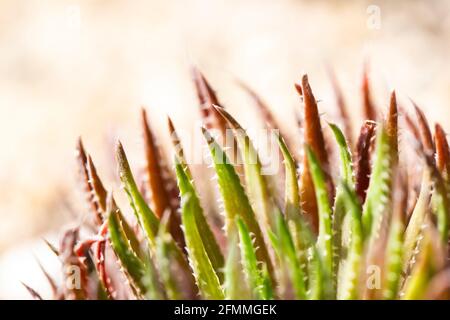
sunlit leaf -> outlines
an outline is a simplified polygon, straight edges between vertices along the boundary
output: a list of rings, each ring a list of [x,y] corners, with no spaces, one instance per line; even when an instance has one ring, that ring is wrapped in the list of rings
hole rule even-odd
[[[234,237],[237,233],[235,221],[237,215],[242,218],[250,231],[254,236],[255,240],[255,244],[258,249],[256,253],[258,260],[265,263],[273,280],[272,271],[273,270],[269,254],[260,227],[243,187],[240,182],[239,178],[225,153],[210,135],[206,129],[203,129],[203,133],[208,144],[212,157],[214,168],[217,175],[219,188],[221,193],[225,211],[225,228],[228,237]]]
[[[266,300],[273,298],[271,285],[271,281],[265,281],[268,276],[267,272],[264,272],[265,265],[263,263],[262,268],[258,266],[258,261],[256,255],[256,249],[253,244],[253,240],[251,234],[244,221],[240,217],[236,217],[236,221],[238,229],[240,242],[242,264],[249,286],[253,292],[254,298]]]
[[[193,185],[189,179],[181,164],[177,160],[175,165],[176,169],[176,173],[179,187],[181,194],[181,198],[190,195],[190,206],[195,219],[196,225],[203,245],[214,269],[222,283],[223,279],[222,269],[224,265],[224,259],[219,246],[207,222],[200,204],[200,202]]]
[[[224,293],[222,289],[218,275],[215,271],[201,238],[197,225],[194,211],[198,209],[198,204],[191,193],[187,193],[182,196],[182,220],[184,228],[184,232],[190,264],[199,290],[202,297],[206,299],[224,299]]]

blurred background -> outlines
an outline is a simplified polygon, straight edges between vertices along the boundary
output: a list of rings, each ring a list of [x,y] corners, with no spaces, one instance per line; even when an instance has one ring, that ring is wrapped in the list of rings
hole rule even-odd
[[[119,189],[115,178],[114,143],[119,136],[128,151],[134,168],[140,166],[142,157],[139,123],[139,109],[143,105],[147,106],[151,123],[161,135],[166,134],[165,117],[168,113],[179,128],[190,130],[198,118],[197,104],[189,73],[190,64],[195,64],[203,71],[225,105],[247,126],[251,126],[253,109],[247,97],[236,84],[236,78],[245,81],[263,97],[281,121],[291,124],[293,112],[301,106],[292,85],[306,71],[321,109],[330,118],[335,112],[333,97],[325,66],[332,65],[344,91],[351,113],[357,116],[361,110],[360,83],[363,60],[369,60],[375,101],[380,108],[386,108],[389,90],[395,88],[403,101],[412,96],[429,116],[450,131],[450,1],[374,1],[228,0],[131,0],[0,0],[0,133],[2,144],[0,157],[0,298],[29,298],[20,280],[46,293],[45,279],[39,271],[35,256],[52,272],[58,269],[55,259],[43,244],[42,237],[56,242],[62,226],[81,221],[87,212],[77,179],[74,151],[77,136],[82,136],[107,184]]]

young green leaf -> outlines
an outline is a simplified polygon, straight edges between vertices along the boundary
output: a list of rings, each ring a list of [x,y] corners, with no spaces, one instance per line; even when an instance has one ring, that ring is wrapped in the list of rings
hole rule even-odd
[[[107,192],[98,174],[95,166],[91,157],[88,154],[87,161],[87,166],[89,178],[89,182],[92,188],[92,191],[94,195],[93,199],[96,201],[97,205],[103,216],[107,216]],[[130,242],[130,244],[133,249],[138,255],[140,258],[144,257],[138,240],[135,232],[124,217],[122,213],[116,204],[114,198],[112,198],[112,209],[117,212],[122,223],[124,231],[126,235]]]
[[[258,154],[245,130],[241,126],[231,115],[222,108],[214,106],[217,112],[224,117],[232,128],[236,137],[241,154],[243,158],[246,184],[247,190],[255,212],[260,215],[259,217],[260,221],[263,221],[263,229],[268,230],[275,227],[274,217],[275,203],[274,196],[270,191],[270,189],[265,177],[262,172],[262,166]]]
[[[380,127],[377,135],[376,150],[372,175],[371,177],[366,201],[364,205],[362,218],[364,234],[365,238],[368,239],[371,244],[378,238],[383,216],[387,209],[389,203],[390,195],[392,188],[392,163],[390,142],[386,131],[384,127]]]
[[[405,217],[407,208],[408,194],[407,186],[402,176],[398,173],[396,177],[392,205],[392,213],[385,257],[386,278],[383,293],[383,298],[390,300],[397,298],[400,287],[400,282],[402,274],[403,262],[403,246],[405,227]]]
[[[113,210],[111,196],[108,205],[109,216],[108,221],[108,227],[111,245],[132,285],[137,295],[153,299],[163,299],[163,293],[158,283],[155,269],[153,265],[146,265],[137,255],[132,249],[126,236],[119,216],[117,210]]]
[[[290,281],[293,288],[295,298],[304,300],[306,297],[306,291],[305,276],[301,267],[301,265],[296,252],[292,236],[286,223],[280,212],[277,216],[277,225],[278,247],[278,251],[279,259],[283,261],[283,265],[285,265],[285,269],[289,274]]]
[[[249,282],[249,286],[253,291],[254,298],[266,300],[273,299],[271,292],[271,281],[267,282],[265,278],[268,276],[258,266],[258,261],[256,255],[256,250],[253,244],[250,232],[243,220],[239,217],[237,217],[236,222],[239,234],[240,242],[242,265],[248,281]]]
[[[360,204],[354,189],[344,182],[343,182],[341,187],[343,204],[348,213],[348,222],[350,227],[349,238],[349,244],[347,248],[347,257],[343,262],[340,270],[338,281],[337,295],[338,299],[342,299],[346,300],[351,299],[358,299],[358,282],[361,269],[363,254],[363,236],[361,218],[362,212]]]
[[[295,272],[303,272],[305,279],[307,279],[308,261],[308,250],[311,251],[314,241],[314,236],[310,226],[301,214],[298,180],[297,175],[296,164],[283,139],[278,135],[278,142],[284,159],[285,171],[285,214],[288,227],[292,237],[300,270]],[[279,246],[278,241],[273,233],[269,232],[269,236],[271,236],[272,244],[276,250],[275,246]],[[278,254],[281,255],[281,249],[278,249]],[[306,287],[307,284],[305,280],[304,287]],[[298,298],[302,295],[298,294]],[[300,286],[302,284],[296,284]]]
[[[333,267],[333,247],[332,226],[331,222],[332,216],[332,211],[328,196],[325,175],[321,168],[318,160],[310,147],[306,145],[306,153],[308,158],[308,162],[311,172],[312,179],[314,184],[318,206],[319,220],[319,232],[317,242],[317,247],[323,261],[323,268],[327,276],[332,277],[334,268]]]
[[[197,289],[195,285],[195,281],[190,268],[183,256],[182,256],[178,246],[174,242],[168,230],[168,213],[162,217],[157,237],[156,238],[156,258],[158,270],[168,298],[171,300],[190,299],[195,299],[197,294]]]
[[[426,218],[428,215],[430,201],[431,189],[432,187],[429,169],[425,168],[422,179],[421,187],[416,204],[412,213],[405,231],[403,246],[403,253],[404,257],[403,272],[407,274],[414,266],[416,260],[417,250],[423,237],[423,231],[425,224]]]
[[[184,153],[184,151],[182,147],[181,141],[177,133],[173,123],[169,116],[167,119],[168,121],[168,126],[171,140],[175,155],[176,155],[176,161],[182,165],[183,169],[189,180],[192,180],[193,178],[186,159]]]
[[[297,171],[296,165],[294,160],[285,143],[283,138],[279,135],[277,135],[277,140],[282,154],[284,159],[285,169],[285,214],[288,219],[293,219],[301,214],[299,191]]]
[[[228,253],[225,264],[224,271],[224,281],[223,286],[225,293],[225,298],[228,300],[243,300],[252,298],[250,291],[246,284],[242,268],[241,263],[239,248],[239,241],[237,233],[235,236],[228,240]]]
[[[215,271],[218,275],[222,283],[223,279],[223,275],[222,271],[224,264],[224,259],[219,246],[207,222],[200,204],[200,201],[193,186],[186,173],[179,161],[174,161],[176,162],[175,166],[178,183],[182,198],[184,196],[190,195],[190,201],[195,219],[197,228],[203,245]]]
[[[240,182],[239,178],[225,153],[215,141],[206,129],[203,128],[203,133],[208,144],[212,156],[214,168],[218,178],[218,184],[222,197],[226,214],[225,225],[226,233],[228,237],[234,237],[237,233],[235,221],[236,216],[241,217],[255,237],[255,244],[258,249],[256,253],[259,261],[264,262],[267,266],[269,273],[273,280],[273,269],[268,251],[258,222],[243,187]]]
[[[344,182],[337,187],[333,213],[333,235],[334,249],[335,251],[333,255],[334,259],[334,275],[338,275],[338,272],[340,261],[345,254],[344,250],[348,249],[342,244],[342,234],[347,235],[350,233],[350,224],[346,218],[346,213],[347,211],[344,204],[344,197],[343,184],[346,184],[354,191],[354,180],[351,155],[344,136],[341,130],[335,124],[329,124],[334,135],[339,148],[340,160],[340,179]]]
[[[149,207],[139,191],[131,171],[126,155],[120,142],[117,144],[116,155],[119,166],[119,174],[128,198],[136,216],[148,239],[153,248],[155,244],[155,236],[158,230],[159,224],[159,220]]]
[[[220,299],[224,299],[224,295],[218,275],[215,271],[204,245],[197,226],[195,215],[195,211],[198,210],[198,203],[191,193],[185,193],[182,197],[182,219],[186,243],[190,264],[196,280],[201,296],[206,299],[212,299],[216,300]]]
[[[445,265],[445,254],[440,246],[437,233],[433,226],[430,225],[425,233],[419,256],[418,261],[415,265],[410,278],[407,280],[404,292],[403,299],[408,300],[417,300],[424,299],[431,280]]]

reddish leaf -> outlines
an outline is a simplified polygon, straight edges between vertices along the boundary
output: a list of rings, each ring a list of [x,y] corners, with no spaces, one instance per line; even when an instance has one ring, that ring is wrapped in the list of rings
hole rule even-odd
[[[22,282],[21,282],[22,284],[28,292],[29,292],[33,299],[38,300],[43,300],[42,296],[39,293],[29,286]]]
[[[390,99],[390,103],[389,110],[386,122],[386,131],[390,141],[392,154],[393,158],[395,164],[398,160],[398,111],[395,91],[392,92]]]
[[[433,142],[431,130],[426,117],[422,110],[412,101],[413,104],[415,109],[416,115],[418,121],[418,125],[420,137],[424,150],[427,154],[431,155],[435,153],[435,147]]]
[[[221,105],[215,93],[201,72],[197,68],[193,66],[191,69],[192,78],[194,83],[198,99],[200,106],[202,117],[206,128],[211,129],[215,129],[219,130],[225,137],[225,134],[227,127],[226,121],[220,116],[214,108],[212,108],[212,105]]]
[[[80,173],[83,183],[88,203],[91,208],[91,210],[94,214],[97,225],[101,225],[103,218],[98,204],[95,200],[93,190],[89,180],[89,175],[87,165],[87,155],[83,145],[81,137],[78,140],[76,151],[76,155]]]
[[[146,160],[146,166],[148,183],[147,187],[151,194],[152,209],[157,217],[160,219],[166,210],[171,211],[170,220],[170,231],[175,240],[179,243],[181,248],[185,247],[183,234],[181,228],[181,220],[177,212],[179,205],[179,191],[176,183],[166,166],[166,162],[158,147],[156,140],[152,132],[147,119],[146,109],[142,109],[141,118],[143,131]]]
[[[435,126],[435,139],[437,159],[437,165],[442,174],[448,178],[450,173],[450,150],[446,135],[442,127],[438,123]]]
[[[375,136],[375,132],[376,124],[371,121],[366,121],[361,128],[360,134],[357,143],[357,149],[355,163],[355,169],[356,191],[361,203],[365,203],[366,193],[369,185],[371,169],[371,154],[370,149],[372,140]]]
[[[370,89],[368,71],[368,67],[366,63],[363,70],[362,87],[363,100],[364,114],[365,120],[369,120],[376,121],[377,117],[377,114],[376,109],[372,101],[371,96]]]
[[[310,146],[315,155],[316,155],[323,170],[328,174],[328,158],[321,126],[317,103],[309,84],[307,75],[302,76],[302,86],[296,85],[297,90],[299,93],[303,93],[304,101],[304,143]],[[303,172],[300,181],[300,192],[303,212],[310,218],[313,227],[317,232],[318,224],[318,211],[316,197],[313,183],[309,167],[308,159],[305,152],[303,159]],[[333,189],[330,185],[331,180],[328,176],[329,194],[333,194]]]

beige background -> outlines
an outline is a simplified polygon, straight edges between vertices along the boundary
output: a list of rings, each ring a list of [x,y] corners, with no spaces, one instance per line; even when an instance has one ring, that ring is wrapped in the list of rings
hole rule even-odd
[[[334,67],[343,86],[353,114],[360,114],[359,85],[362,61],[367,57],[370,61],[378,105],[385,107],[389,89],[396,88],[402,99],[411,96],[426,109],[431,120],[439,120],[449,131],[450,73],[450,1],[388,1],[212,0],[129,1],[109,0],[72,1],[66,0],[0,0],[0,133],[2,144],[0,158],[0,297],[24,297],[24,291],[17,280],[24,280],[39,287],[43,277],[35,274],[36,266],[32,256],[33,251],[48,267],[53,268],[51,257],[43,251],[40,236],[54,238],[59,225],[83,218],[85,211],[77,186],[73,148],[78,135],[82,135],[106,181],[117,188],[114,178],[113,145],[117,137],[122,138],[135,167],[140,163],[140,131],[138,127],[138,110],[142,104],[148,106],[153,126],[165,131],[165,114],[170,114],[179,128],[190,129],[198,117],[195,98],[187,70],[193,62],[203,70],[229,109],[248,126],[253,125],[249,101],[235,85],[234,77],[245,80],[265,98],[281,120],[291,123],[294,108],[299,107],[292,84],[304,72],[308,72],[322,111],[332,118],[334,111],[332,97],[324,68],[326,62]],[[367,24],[371,17],[367,10],[370,5],[380,6],[381,28],[372,30]]]

